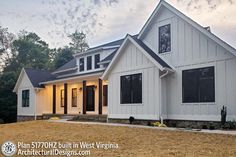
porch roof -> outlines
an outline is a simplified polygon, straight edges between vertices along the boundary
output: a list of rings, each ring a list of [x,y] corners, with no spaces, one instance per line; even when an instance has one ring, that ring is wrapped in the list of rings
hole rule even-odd
[[[40,82],[39,85],[43,85],[57,83],[61,83],[67,81],[80,81],[93,79],[98,78],[101,76],[104,71],[105,70],[99,70],[101,71],[96,71],[88,73],[79,74],[71,76],[64,77],[58,78],[51,80],[43,82]]]

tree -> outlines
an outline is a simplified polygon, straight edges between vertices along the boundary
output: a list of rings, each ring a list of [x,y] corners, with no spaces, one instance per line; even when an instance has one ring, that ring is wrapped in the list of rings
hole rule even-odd
[[[3,68],[3,67],[8,65],[13,55],[12,53],[13,53],[12,47],[12,43],[15,38],[14,34],[10,33],[7,28],[4,28],[0,26],[0,64],[1,62],[0,67],[0,72]]]
[[[54,64],[54,68],[56,69],[60,67],[65,64],[72,59],[73,59],[73,53],[72,49],[68,47],[63,47],[65,48],[61,48],[57,49],[57,53],[55,55]]]
[[[81,53],[86,51],[89,47],[88,43],[86,41],[86,34],[82,33],[84,32],[79,32],[76,30],[75,32],[68,36],[71,40],[71,42],[69,44],[71,49],[72,49],[74,53]]]
[[[51,62],[50,54],[51,52],[49,48],[47,43],[41,40],[39,36],[35,33],[22,31],[19,35],[18,39],[16,39],[13,43],[13,48],[16,53],[11,60],[11,62],[8,66],[3,69],[9,71],[15,70],[13,71],[20,71],[22,67],[32,68],[37,69],[49,69]]]
[[[0,119],[2,119],[6,122],[12,122],[16,121],[16,94],[12,92],[20,72],[23,67],[38,69],[48,69],[51,67],[51,63],[52,59],[50,55],[51,51],[48,47],[48,44],[40,39],[38,35],[30,32],[22,31],[18,36],[18,38],[11,43],[10,46],[11,51],[10,55],[7,60],[7,64],[3,67],[2,72],[0,75]],[[3,54],[6,55],[5,51]],[[5,48],[6,50],[6,45]]]

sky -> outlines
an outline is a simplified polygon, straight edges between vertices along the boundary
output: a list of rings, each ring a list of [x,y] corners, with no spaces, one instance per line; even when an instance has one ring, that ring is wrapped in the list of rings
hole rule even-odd
[[[68,35],[72,33],[76,30],[85,32],[87,36],[87,40],[91,48],[92,47],[111,41],[122,38],[128,33],[137,35],[159,2],[159,0],[0,0],[0,26],[8,28],[10,32],[17,34],[21,30],[25,30],[35,32],[44,40],[48,43],[51,48],[56,48],[68,45],[69,41]],[[201,25],[204,26],[210,26],[213,33],[232,46],[236,49],[236,43],[235,39],[236,35],[236,0],[166,0],[166,1]]]

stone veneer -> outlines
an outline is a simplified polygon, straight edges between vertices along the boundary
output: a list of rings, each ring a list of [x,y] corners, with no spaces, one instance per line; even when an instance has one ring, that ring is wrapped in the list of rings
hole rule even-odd
[[[17,118],[17,122],[28,121],[30,121],[35,120],[35,116],[19,116],[18,114]],[[42,116],[37,116],[36,118],[37,120],[41,120],[42,118]]]

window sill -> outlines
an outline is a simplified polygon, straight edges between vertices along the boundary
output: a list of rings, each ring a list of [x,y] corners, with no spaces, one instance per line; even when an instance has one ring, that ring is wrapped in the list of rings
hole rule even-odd
[[[192,103],[182,103],[182,105],[216,105],[216,102],[194,102]]]

